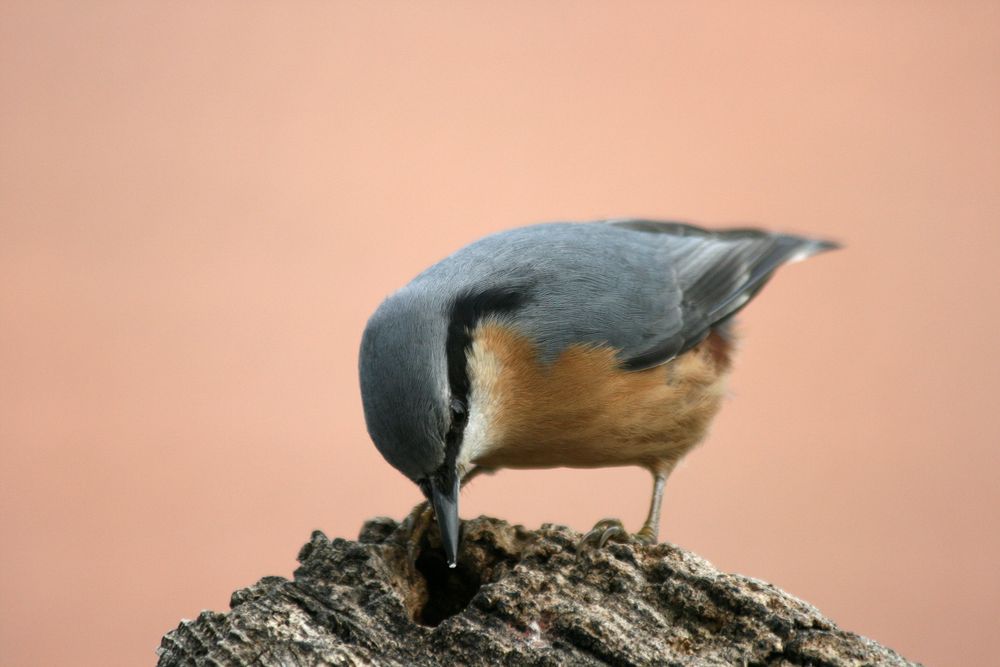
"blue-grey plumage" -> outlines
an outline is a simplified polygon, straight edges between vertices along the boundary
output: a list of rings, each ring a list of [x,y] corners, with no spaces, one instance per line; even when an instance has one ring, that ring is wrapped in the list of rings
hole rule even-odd
[[[671,362],[696,347],[745,305],[779,266],[836,247],[830,242],[750,229],[711,231],[680,223],[624,220],[593,223],[552,223],[509,230],[477,240],[429,268],[381,304],[366,327],[361,346],[360,371],[365,418],[373,441],[387,461],[421,486],[428,498],[457,511],[457,480],[481,459],[504,463],[496,449],[502,444],[482,431],[498,430],[496,400],[482,394],[517,383],[489,380],[492,373],[511,375],[515,370],[483,370],[484,351],[473,354],[485,323],[497,324],[526,342],[534,364],[550,367],[573,349],[610,350],[620,371],[634,374]],[[534,454],[516,460],[574,467],[573,446],[562,443],[557,454]],[[458,531],[445,539],[450,561],[454,562]],[[584,465],[601,465],[591,452]],[[476,443],[467,442],[466,429],[473,431]]]

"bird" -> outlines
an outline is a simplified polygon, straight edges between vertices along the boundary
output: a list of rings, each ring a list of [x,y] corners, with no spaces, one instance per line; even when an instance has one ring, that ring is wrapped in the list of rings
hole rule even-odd
[[[650,507],[640,531],[629,535],[620,519],[604,519],[585,535],[585,543],[602,548],[608,540],[657,543],[664,486],[678,462],[703,440],[725,394],[734,348],[734,316],[752,300],[779,267],[839,247],[836,242],[750,228],[709,229],[689,223],[640,219],[617,219],[586,222],[552,222],[504,230],[473,242],[431,266],[381,302],[365,326],[360,345],[359,370],[363,411],[368,433],[385,460],[419,487],[425,499],[410,516],[437,521],[448,566],[456,567],[459,551],[459,494],[462,484],[478,475],[504,469],[643,467],[654,477]]]

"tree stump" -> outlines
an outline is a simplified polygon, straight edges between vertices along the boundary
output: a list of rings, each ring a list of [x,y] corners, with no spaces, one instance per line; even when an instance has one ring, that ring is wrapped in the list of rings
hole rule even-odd
[[[720,572],[700,557],[672,545],[609,544],[602,549],[578,549],[579,534],[565,527],[546,525],[535,532],[486,517],[465,521],[458,567],[447,568],[435,527],[426,533],[414,560],[408,553],[399,524],[383,517],[365,523],[357,542],[329,538],[317,531],[302,548],[293,581],[271,576],[233,594],[229,613],[205,612],[165,635],[158,650],[160,667],[187,665],[645,665],[842,666],[915,664],[871,640],[840,629],[812,606],[760,580]]]

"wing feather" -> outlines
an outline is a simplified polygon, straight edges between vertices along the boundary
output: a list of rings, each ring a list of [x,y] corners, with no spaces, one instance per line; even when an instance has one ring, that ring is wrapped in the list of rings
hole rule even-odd
[[[701,342],[711,330],[734,315],[751,300],[781,265],[838,247],[835,243],[747,228],[713,231],[682,223],[643,220],[609,221],[612,226],[640,232],[675,237],[673,241],[667,241],[670,257],[669,273],[681,290],[680,329],[641,349],[624,351],[622,364],[627,368],[637,370],[664,363]]]
[[[835,243],[747,228],[712,231],[686,223],[643,220],[617,220],[592,223],[552,223],[499,232],[467,246],[422,273],[403,292],[426,310],[443,309],[442,316],[454,321],[457,304],[490,302],[480,297],[514,291],[519,295],[516,308],[475,310],[474,317],[463,319],[455,330],[471,330],[478,320],[489,315],[508,322],[533,341],[543,363],[553,361],[570,345],[612,346],[623,367],[638,370],[662,364],[692,348],[746,305],[781,265],[836,247]]]

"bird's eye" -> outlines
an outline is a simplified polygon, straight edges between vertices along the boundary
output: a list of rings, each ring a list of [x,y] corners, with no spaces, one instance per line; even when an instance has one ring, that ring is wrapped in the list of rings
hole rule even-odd
[[[466,407],[463,401],[457,398],[452,398],[450,402],[450,408],[453,414],[460,415],[465,414],[466,410]]]

